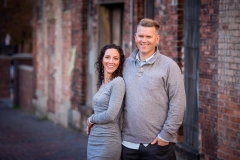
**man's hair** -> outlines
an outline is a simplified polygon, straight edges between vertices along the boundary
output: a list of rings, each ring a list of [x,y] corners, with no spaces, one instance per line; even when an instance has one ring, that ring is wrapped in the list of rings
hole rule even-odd
[[[150,27],[155,27],[157,31],[159,29],[160,25],[157,21],[147,18],[145,18],[141,20],[137,26]]]

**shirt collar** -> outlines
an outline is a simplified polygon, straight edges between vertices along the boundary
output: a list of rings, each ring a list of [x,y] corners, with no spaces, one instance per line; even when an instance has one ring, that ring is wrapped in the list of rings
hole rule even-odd
[[[143,62],[147,63],[148,62],[154,57],[155,57],[156,53],[156,52],[148,58],[142,61]],[[136,55],[136,61],[137,59],[140,63],[141,61],[139,57],[139,51]]]

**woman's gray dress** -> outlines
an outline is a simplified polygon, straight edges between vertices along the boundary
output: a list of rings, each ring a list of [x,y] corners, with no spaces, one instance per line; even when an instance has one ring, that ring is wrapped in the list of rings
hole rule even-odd
[[[91,129],[90,134],[88,139],[87,154],[88,159],[95,160],[119,160],[121,153],[121,142],[122,144],[121,135],[119,121],[122,110],[122,103],[125,92],[125,85],[124,81],[122,77],[117,77],[107,84],[102,84],[98,92],[94,95],[93,99],[94,107],[94,114],[90,117],[90,121],[94,124]]]

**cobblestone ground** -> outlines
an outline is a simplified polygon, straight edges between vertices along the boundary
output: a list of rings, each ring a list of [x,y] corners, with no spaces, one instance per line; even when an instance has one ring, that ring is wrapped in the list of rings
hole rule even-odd
[[[74,130],[67,129],[52,122],[47,120],[38,120],[35,116],[25,112],[21,110],[12,109],[0,103],[0,160],[85,160],[86,156],[87,136],[83,133],[78,132]]]

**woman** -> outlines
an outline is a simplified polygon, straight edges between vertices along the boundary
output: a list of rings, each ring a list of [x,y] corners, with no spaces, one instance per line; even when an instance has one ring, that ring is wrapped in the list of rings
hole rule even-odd
[[[93,96],[94,108],[94,113],[87,121],[87,125],[86,132],[89,136],[88,140],[87,155],[88,159],[103,160],[119,160],[121,153],[121,135],[119,123],[120,115],[122,111],[122,103],[125,92],[125,85],[124,81],[122,77],[123,64],[125,59],[122,49],[114,44],[108,44],[101,49],[101,52],[95,64],[98,74],[98,81],[97,85],[99,89],[97,93]]]

